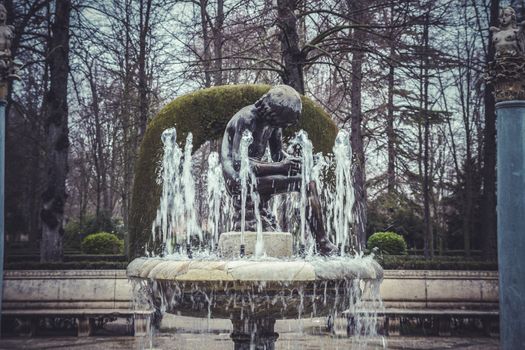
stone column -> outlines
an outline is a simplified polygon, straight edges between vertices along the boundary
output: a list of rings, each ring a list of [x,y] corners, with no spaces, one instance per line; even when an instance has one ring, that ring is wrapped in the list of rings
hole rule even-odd
[[[18,61],[13,59],[11,52],[11,42],[14,35],[14,26],[6,24],[7,16],[7,12],[4,5],[0,3],[0,330],[1,328],[1,317],[3,289],[4,249],[5,234],[4,229],[4,193],[5,163],[5,112],[10,81],[19,80],[17,72],[21,65]]]
[[[497,228],[499,275],[500,323],[501,348],[505,350],[518,349],[525,349],[525,299],[522,295],[525,291],[525,22],[517,24],[515,11],[508,6],[500,12],[500,27],[491,27],[494,46],[496,50],[495,60],[489,64],[489,83],[494,85],[496,102],[497,126]]]
[[[523,295],[525,291],[525,100],[500,101],[496,104],[497,116],[497,179],[498,249],[499,275],[500,320],[500,336],[502,349],[525,349],[525,299]]]

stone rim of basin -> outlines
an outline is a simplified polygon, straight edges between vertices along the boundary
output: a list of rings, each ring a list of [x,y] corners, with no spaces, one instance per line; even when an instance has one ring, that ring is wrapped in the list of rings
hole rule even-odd
[[[315,257],[309,260],[299,259],[281,260],[283,259],[261,260],[248,259],[222,260],[178,259],[170,257],[137,258],[128,265],[127,276],[133,278],[156,280],[166,280],[196,282],[210,282],[229,281],[246,282],[250,281],[257,282],[298,282],[340,280],[350,279],[371,280],[381,280],[383,276],[383,268],[370,256],[365,257],[335,257],[327,258]]]

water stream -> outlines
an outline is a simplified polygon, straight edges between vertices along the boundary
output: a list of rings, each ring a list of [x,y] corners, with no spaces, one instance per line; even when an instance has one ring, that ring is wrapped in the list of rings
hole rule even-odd
[[[354,278],[330,279],[331,270],[321,271],[326,280],[294,283],[288,282],[250,281],[243,283],[232,281],[205,283],[186,281],[133,279],[135,293],[142,296],[137,304],[148,304],[162,313],[166,312],[177,313],[179,309],[206,318],[254,315],[263,311],[275,318],[309,318],[327,314],[336,319],[347,317],[349,327],[353,328],[354,339],[360,340],[376,335],[377,311],[383,306],[379,297],[379,281],[363,281],[357,272]],[[300,130],[290,142],[289,152],[301,159],[301,186],[292,203],[291,214],[299,222],[295,240],[305,248],[304,253],[287,259],[293,261],[307,261],[313,266],[323,266],[327,261],[339,270],[358,271],[372,261],[372,257],[363,255],[356,243],[352,230],[355,201],[352,183],[352,154],[348,133],[342,129],[337,136],[332,155],[314,154],[312,144],[306,132]],[[222,261],[217,252],[218,236],[229,228],[232,215],[231,200],[227,192],[218,153],[210,152],[205,173],[207,217],[200,218],[197,213],[195,176],[192,172],[192,134],[188,133],[183,150],[177,143],[177,131],[173,128],[165,130],[162,136],[164,150],[158,181],[163,188],[155,220],[152,226],[153,239],[163,242],[163,259],[179,261]],[[257,239],[254,256],[241,259],[249,261],[274,262],[279,260],[265,256],[260,210],[260,199],[255,187],[256,179],[250,165],[248,151],[254,137],[246,131],[242,137],[240,149],[241,244],[245,244],[246,210],[254,211],[256,223]],[[315,185],[323,203],[325,227],[333,242],[341,246],[341,256],[326,258],[315,255],[315,243],[308,225],[308,186],[312,181]],[[272,209],[276,212],[280,210],[280,199],[273,199]],[[194,240],[199,240],[199,248],[190,251]],[[184,250],[174,249],[183,242],[189,249]],[[210,243],[203,246],[203,239],[209,236]],[[165,272],[172,275],[177,273],[173,271]]]

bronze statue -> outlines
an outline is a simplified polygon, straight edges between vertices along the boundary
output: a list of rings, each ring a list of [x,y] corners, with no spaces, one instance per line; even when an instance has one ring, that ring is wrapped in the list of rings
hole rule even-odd
[[[222,143],[221,154],[221,161],[227,189],[232,197],[237,216],[240,216],[241,201],[240,194],[240,179],[239,175],[241,163],[240,154],[241,139],[244,131],[248,130],[252,133],[253,141],[248,150],[250,165],[256,179],[255,187],[260,197],[259,209],[261,216],[263,230],[270,231],[275,231],[276,223],[275,219],[268,207],[268,201],[274,195],[300,190],[301,184],[301,160],[284,153],[282,145],[282,129],[297,123],[301,114],[302,106],[300,95],[291,87],[284,85],[279,85],[272,88],[254,104],[243,108],[235,114],[227,124]],[[332,255],[338,250],[328,239],[323,223],[322,210],[314,182],[310,182],[307,190],[311,216],[308,219],[310,229],[315,235],[318,252],[323,255]],[[256,222],[251,198],[247,198],[246,213],[246,230],[255,231]],[[273,162],[261,161],[268,146]],[[235,229],[240,231],[240,218],[235,218]]]

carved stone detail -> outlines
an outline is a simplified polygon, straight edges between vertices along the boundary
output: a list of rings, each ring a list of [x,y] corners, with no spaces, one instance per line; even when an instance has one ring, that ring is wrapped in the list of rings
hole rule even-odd
[[[487,83],[494,85],[496,101],[521,100],[525,100],[525,58],[524,54],[519,56],[499,56],[496,60],[489,63]]]
[[[517,24],[515,10],[511,7],[506,7],[501,10],[499,19],[500,27],[490,27],[490,30],[493,34],[492,40],[496,51],[495,60],[489,63],[487,78],[487,83],[493,85],[495,89],[495,95],[496,101],[521,100],[525,100],[525,21]]]

